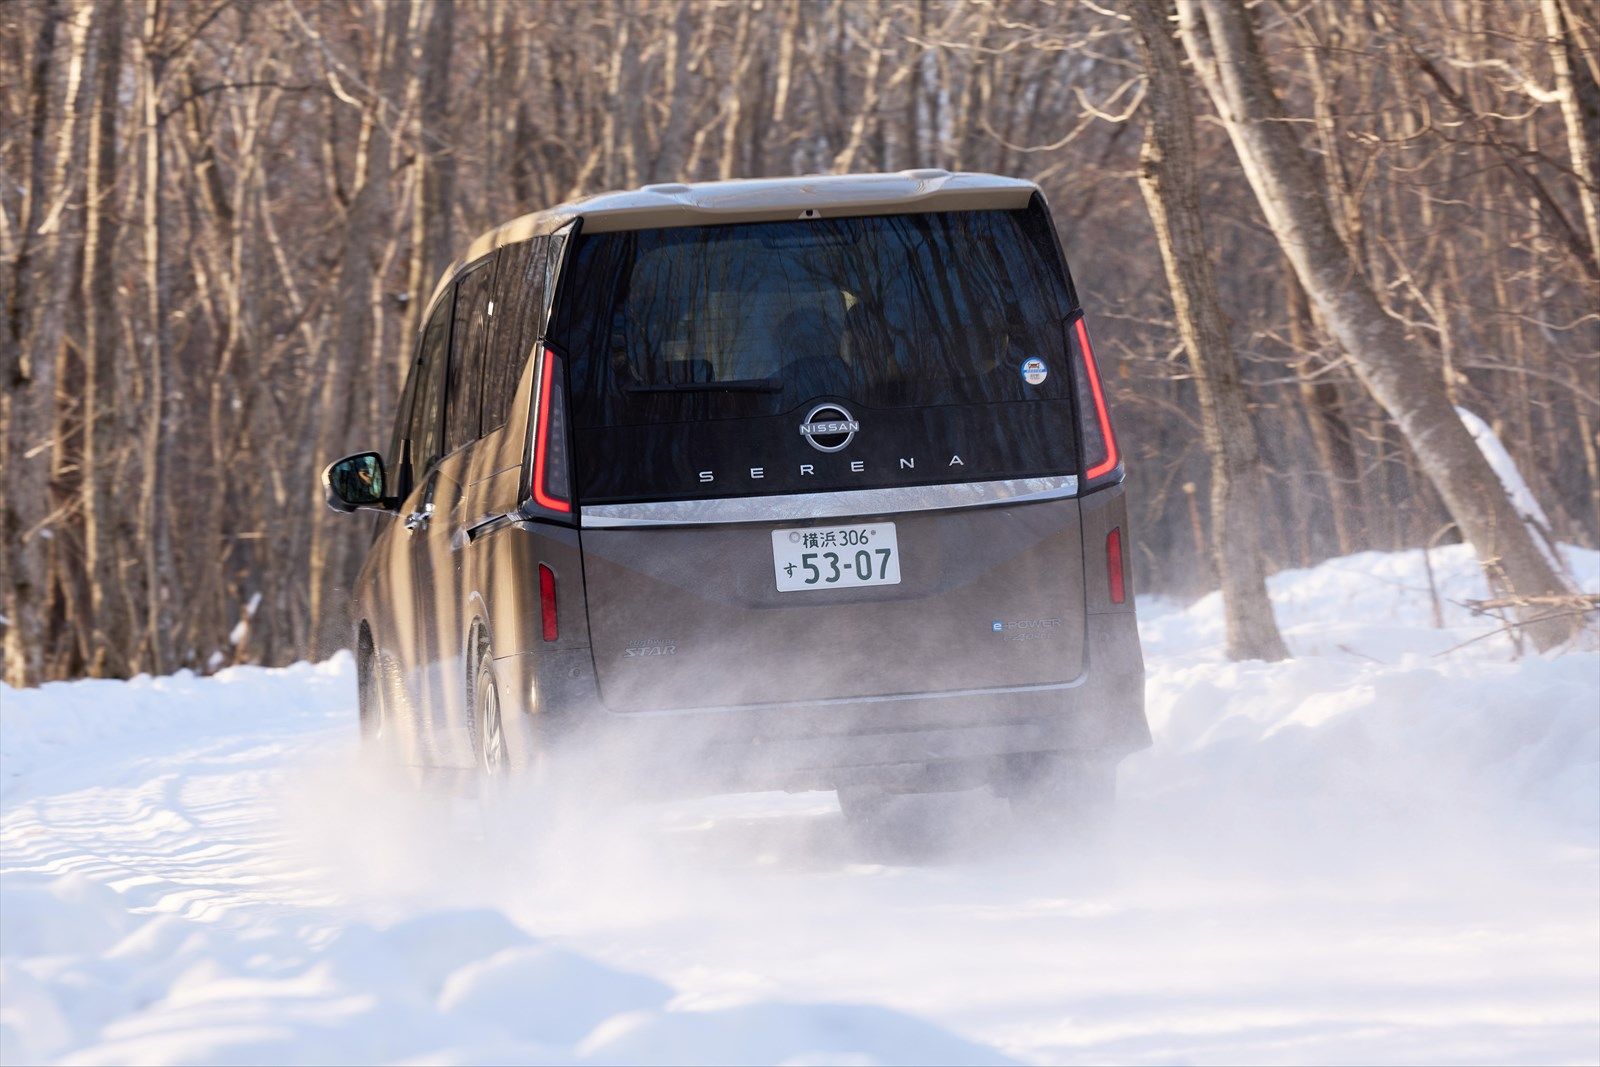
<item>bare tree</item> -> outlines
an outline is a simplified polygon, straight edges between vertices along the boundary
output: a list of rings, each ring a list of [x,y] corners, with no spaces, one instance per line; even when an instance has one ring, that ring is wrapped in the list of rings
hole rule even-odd
[[[1224,601],[1228,655],[1235,659],[1280,660],[1289,655],[1275,622],[1267,588],[1260,532],[1261,458],[1236,359],[1214,282],[1195,172],[1194,117],[1165,0],[1130,0],[1123,6],[1134,27],[1150,86],[1144,106],[1148,112],[1139,179],[1161,252],[1178,328],[1195,378],[1206,450],[1210,456],[1212,553]]]
[[[122,0],[110,0],[98,10],[100,42],[99,71],[90,121],[92,139],[87,164],[83,238],[84,355],[83,424],[80,480],[85,572],[89,587],[87,670],[93,676],[116,675],[126,670],[125,642],[128,623],[118,591],[123,583],[117,564],[117,527],[127,528],[115,509],[111,472],[113,456],[126,432],[128,411],[117,402],[121,370],[112,356],[116,349],[116,300],[114,269],[119,220],[109,208],[117,185],[117,94],[122,72]]]
[[[343,197],[345,213],[337,278],[335,319],[332,340],[338,358],[332,360],[318,400],[315,452],[319,464],[333,461],[353,446],[351,427],[358,410],[355,396],[371,386],[361,378],[375,325],[370,296],[378,258],[377,241],[390,173],[390,130],[393,120],[378,86],[392,86],[406,54],[406,7],[398,2],[385,5],[382,45],[374,51],[358,99],[358,147],[348,189]],[[320,506],[320,486],[309,485],[311,513],[317,517],[311,532],[309,597],[311,614],[321,629],[314,641],[317,647],[336,647],[345,628],[341,614],[324,606],[351,577],[350,541],[331,528],[333,516]],[[431,207],[444,221],[429,214],[424,229],[432,235],[424,245],[442,249],[448,238],[449,194],[454,174],[453,161],[439,167],[448,177],[435,179],[425,196],[446,198]],[[424,42],[424,51],[442,49],[443,60],[430,55],[428,62],[447,64],[450,46],[450,15],[445,14],[442,25],[430,28],[442,38]],[[443,105],[436,92],[428,106],[438,108]],[[424,176],[438,172],[425,164]]]
[[[1559,596],[1570,591],[1515,509],[1507,493],[1452,406],[1439,377],[1415,355],[1399,326],[1384,310],[1367,279],[1336,232],[1322,196],[1271,82],[1249,10],[1231,2],[1179,0],[1180,22],[1186,50],[1221,117],[1261,208],[1303,285],[1367,385],[1404,434],[1464,535],[1471,541],[1493,583],[1512,595],[1529,599]],[[1575,632],[1573,616],[1545,617],[1549,609],[1536,605],[1523,609],[1522,617],[1538,648],[1551,648]]]
[[[422,27],[413,59],[417,73],[417,140],[421,173],[420,194],[415,200],[410,294],[416,315],[420,315],[438,274],[453,258],[455,251],[452,244],[457,144],[459,139],[452,125],[451,77],[454,42],[455,4],[433,3],[417,8]]]
[[[1549,54],[1561,106],[1572,170],[1591,255],[1596,258],[1595,273],[1600,278],[1600,143],[1596,143],[1594,126],[1600,123],[1600,70],[1596,70],[1599,26],[1591,5],[1588,23],[1574,13],[1571,0],[1541,0],[1541,12],[1548,37]]]
[[[0,10],[0,368],[1,627],[10,680],[286,661],[327,652],[339,631],[340,588],[359,557],[364,524],[325,521],[312,486],[329,453],[386,440],[423,300],[465,236],[554,201],[628,183],[940,165],[1031,177],[1049,195],[1096,337],[1136,487],[1128,498],[1143,582],[1188,596],[1237,578],[1213,553],[1245,543],[1203,500],[1238,491],[1216,477],[1217,455],[1249,443],[1227,426],[1253,425],[1259,444],[1253,552],[1263,573],[1340,554],[1445,541],[1453,510],[1433,489],[1438,439],[1419,443],[1375,396],[1342,327],[1290,267],[1225,129],[1199,120],[1189,150],[1215,295],[1229,317],[1175,321],[1174,303],[1197,307],[1193,270],[1171,283],[1145,194],[1162,191],[1173,149],[1142,162],[1136,115],[1168,114],[1172,89],[1152,87],[1133,22],[1101,6],[1038,0],[774,0],[763,7],[696,0],[593,0],[585,4],[295,3],[15,0]],[[1343,260],[1405,345],[1406,364],[1437,396],[1479,412],[1522,469],[1562,541],[1600,542],[1600,341],[1591,204],[1600,127],[1596,10],[1591,0],[1255,1],[1260,49],[1293,136],[1304,136]],[[1194,206],[1167,212],[1169,254],[1194,241]],[[1219,373],[1235,398],[1216,407]]]
[[[46,4],[35,43],[28,95],[31,103],[26,176],[27,197],[22,211],[20,241],[10,269],[10,298],[7,302],[7,380],[0,420],[4,425],[4,463],[7,481],[4,514],[5,677],[10,684],[25,685],[39,681],[44,651],[44,604],[48,584],[47,545],[52,534],[49,485],[51,466],[56,363],[55,348],[61,336],[65,297],[57,288],[71,254],[58,216],[73,191],[64,186],[76,144],[74,121],[66,116],[75,105],[87,38],[83,18],[73,18],[65,48],[56,42],[64,14],[56,3]],[[56,71],[63,57],[68,68],[58,89]],[[52,158],[52,132],[57,143]]]

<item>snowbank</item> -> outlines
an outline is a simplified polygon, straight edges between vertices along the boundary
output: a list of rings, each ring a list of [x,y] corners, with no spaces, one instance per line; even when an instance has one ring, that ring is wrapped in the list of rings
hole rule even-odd
[[[1513,657],[1489,624],[1458,605],[1485,592],[1468,550],[1451,546],[1431,556],[1447,626],[1435,630],[1421,553],[1364,554],[1272,578],[1272,595],[1295,659],[1277,664],[1225,662],[1219,602],[1141,605],[1155,746],[1124,764],[1118,820],[1101,842],[1067,853],[1017,838],[998,804],[977,802],[946,854],[926,864],[889,865],[845,834],[831,795],[729,797],[611,810],[516,795],[501,810],[399,788],[357,765],[349,657],[314,666],[0,691],[0,1062],[576,1062],[580,1063],[1565,1062],[1600,1059],[1600,654]],[[1584,588],[1600,588],[1600,554],[1568,550],[1566,563]]]
[[[316,1064],[337,1062],[626,1063],[1010,1063],[1003,1056],[896,1012],[874,1007],[763,1003],[705,1011],[678,1007],[672,987],[533,938],[496,910],[436,910],[383,927],[354,922],[332,929],[238,929],[227,923],[196,923],[174,915],[130,917],[117,893],[71,876],[6,892],[0,977],[5,993],[0,1015],[0,1060],[14,1065],[64,1055],[67,1062]]]
[[[280,670],[246,666],[226,668],[209,677],[198,677],[186,670],[170,676],[141,675],[127,681],[93,679],[17,690],[0,683],[0,797],[16,783],[36,783],[40,771],[58,764],[82,764],[91,769],[103,768],[108,749],[128,755],[169,752],[174,738],[226,738],[238,730],[290,738],[324,728],[351,710],[354,663],[346,652],[318,665],[300,663]]]
[[[1280,664],[1230,663],[1221,657],[1223,621],[1219,594],[1211,594],[1185,609],[1161,602],[1142,606],[1141,630],[1149,673],[1147,709],[1157,744],[1125,766],[1124,785],[1157,791],[1181,790],[1189,781],[1213,800],[1228,794],[1249,804],[1284,791],[1304,800],[1343,805],[1434,805],[1450,817],[1464,808],[1533,820],[1541,828],[1563,828],[1592,843],[1600,815],[1600,657],[1590,650],[1514,659],[1511,640],[1464,605],[1489,593],[1468,545],[1433,549],[1434,593],[1430,593],[1421,551],[1360,554],[1273,576],[1268,585],[1279,623],[1295,658]],[[1585,590],[1600,589],[1600,553],[1567,548],[1564,563]],[[1433,595],[1440,601],[1445,627],[1432,626]],[[1231,784],[1225,795],[1214,787],[1219,779]]]

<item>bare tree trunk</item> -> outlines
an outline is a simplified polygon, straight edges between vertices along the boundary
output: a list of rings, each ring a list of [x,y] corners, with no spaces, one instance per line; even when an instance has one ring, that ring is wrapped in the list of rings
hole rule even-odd
[[[453,258],[452,216],[456,167],[454,138],[451,126],[450,78],[454,31],[454,3],[427,4],[419,43],[420,77],[418,108],[418,158],[422,175],[413,226],[414,243],[411,275],[412,323],[418,323],[438,275]]]
[[[874,21],[874,34],[868,46],[868,53],[862,75],[862,98],[856,106],[855,115],[850,125],[847,143],[834,156],[831,169],[837,173],[848,173],[854,168],[856,155],[863,144],[869,121],[876,115],[880,91],[879,76],[885,53],[884,43],[890,21],[882,16],[874,0],[870,16]]]
[[[373,160],[373,166],[382,170],[376,189],[378,201],[373,207],[379,232],[386,235],[371,278],[368,298],[371,323],[369,378],[371,388],[368,425],[382,430],[391,422],[396,399],[403,383],[399,380],[412,359],[407,339],[405,308],[397,316],[389,299],[389,281],[400,258],[405,229],[383,222],[400,217],[401,191],[396,189],[397,165],[404,139],[393,103],[403,98],[409,51],[409,13],[403,3],[384,4],[378,107],[379,135],[375,139],[375,149],[384,148],[387,157]],[[512,94],[507,91],[496,97],[502,133],[515,129],[515,117],[498,103]],[[506,169],[511,169],[510,159],[524,155],[525,145],[513,137],[510,150],[501,149],[501,158],[507,160]],[[516,40],[508,40],[505,50],[520,52]],[[512,68],[509,54],[504,67]]]
[[[1144,105],[1148,112],[1139,181],[1156,234],[1173,300],[1178,329],[1192,367],[1199,397],[1205,446],[1210,457],[1212,553],[1223,596],[1228,656],[1233,659],[1281,660],[1289,655],[1276,625],[1266,586],[1260,527],[1263,501],[1260,454],[1244,395],[1241,376],[1215,286],[1200,211],[1195,167],[1194,116],[1164,0],[1131,0],[1123,7],[1131,18],[1151,88]]]
[[[126,670],[122,642],[128,621],[113,590],[119,586],[117,521],[111,503],[110,448],[119,445],[124,421],[117,404],[119,372],[115,355],[117,301],[113,271],[117,231],[117,214],[107,209],[116,185],[118,89],[121,75],[122,0],[110,0],[98,8],[101,53],[94,102],[90,119],[92,140],[88,156],[84,221],[84,276],[82,287],[85,299],[83,429],[81,482],[85,569],[89,585],[89,674],[98,677],[114,676]]]
[[[926,38],[927,14],[927,0],[912,0],[913,21],[911,26],[917,40],[908,45],[914,49],[906,90],[906,109],[904,127],[903,169],[923,167],[921,129],[922,125],[921,108],[924,91],[924,71],[926,52],[920,42]]]
[[[1299,396],[1321,467],[1338,553],[1345,556],[1355,550],[1354,528],[1360,528],[1362,511],[1359,466],[1355,451],[1354,435],[1342,409],[1337,385],[1326,377],[1317,375],[1311,356],[1313,331],[1309,304],[1302,288],[1291,273],[1286,280],[1291,346],[1294,350]]]
[[[662,98],[668,103],[666,116],[652,129],[654,134],[644,172],[650,182],[676,181],[686,177],[681,171],[691,112],[686,92],[691,76],[690,66],[694,56],[695,23],[693,6],[685,0],[677,0],[669,30],[665,32],[665,58],[663,64]],[[794,21],[793,9],[785,9],[781,17],[786,24]]]
[[[163,228],[160,207],[163,183],[161,124],[158,104],[165,65],[158,34],[159,0],[147,0],[141,43],[140,98],[143,151],[142,219],[146,310],[147,391],[143,441],[143,477],[140,494],[140,539],[144,550],[145,598],[145,669],[162,674],[170,665],[171,628],[167,624],[168,587],[172,580],[170,534],[166,520],[169,458],[171,449],[169,427],[167,294],[162,276]]]
[[[1033,177],[1058,206],[1057,224],[1094,255],[1082,283],[1120,319],[1134,358],[1124,361],[1129,440],[1156,480],[1135,504],[1143,540],[1136,547],[1157,580],[1195,591],[1213,575],[1215,554],[1242,544],[1209,493],[1228,493],[1210,470],[1242,408],[1254,424],[1263,483],[1257,551],[1269,572],[1280,564],[1428,540],[1450,518],[1430,483],[1455,484],[1451,510],[1481,513],[1471,539],[1513,563],[1482,525],[1518,536],[1503,504],[1461,498],[1464,491],[1497,492],[1444,410],[1493,398],[1486,414],[1549,514],[1591,544],[1600,526],[1596,195],[1600,195],[1600,5],[1595,0],[1233,2],[1217,13],[1185,0],[1199,23],[1259,17],[1271,75],[1252,82],[1302,104],[1286,132],[1268,109],[1234,110],[1248,144],[1300,144],[1345,258],[1323,254],[1316,224],[1285,212],[1323,210],[1263,183],[1276,232],[1260,232],[1256,188],[1234,180],[1236,147],[1195,128],[1193,168],[1203,194],[1213,284],[1237,321],[1233,336],[1242,402],[1208,412],[1217,380],[1206,363],[1232,323],[1193,310],[1192,338],[1172,338],[1163,267],[1147,254],[1128,122],[1119,117],[1144,92],[1121,52],[1131,51],[1133,27],[1092,7],[1037,0],[593,0],[582,5],[499,1],[249,4],[224,0],[23,0],[0,7],[0,637],[36,680],[221,662],[242,602],[261,592],[247,647],[232,653],[281,663],[326,649],[339,591],[362,532],[306,506],[318,461],[386,429],[418,314],[463,233],[604,185],[828,169],[961,164]],[[1245,336],[1287,338],[1288,364],[1257,375]],[[259,491],[214,504],[241,461],[259,473]],[[1173,181],[1170,149],[1146,160],[1150,193]],[[1169,252],[1176,258],[1193,208],[1165,213]],[[1362,361],[1363,386],[1352,389],[1343,360]],[[1224,95],[1241,70],[1214,73]]]
[[[1184,46],[1215,105],[1268,222],[1304,286],[1373,395],[1397,423],[1496,587],[1518,598],[1560,595],[1570,592],[1515,510],[1507,493],[1450,404],[1439,377],[1413,353],[1400,326],[1384,312],[1368,280],[1337,235],[1309,165],[1273,88],[1248,9],[1232,3],[1178,0]],[[1526,608],[1519,613],[1537,647],[1545,650],[1564,642],[1582,623],[1576,616],[1550,617],[1540,608]]]
[[[1576,177],[1577,194],[1592,255],[1596,258],[1596,273],[1600,276],[1600,166],[1596,159],[1600,146],[1589,143],[1580,88],[1584,88],[1592,99],[1596,92],[1594,81],[1580,63],[1578,40],[1584,28],[1563,13],[1561,0],[1541,0],[1541,10],[1549,41],[1548,51],[1556,76],[1556,87],[1559,94],[1573,172]],[[1589,42],[1590,51],[1595,47],[1595,42]]]
[[[27,198],[22,215],[18,254],[13,262],[8,316],[6,387],[0,399],[3,404],[5,489],[4,514],[4,679],[13,686],[32,685],[40,679],[44,642],[49,496],[56,360],[51,335],[59,342],[59,316],[64,294],[47,292],[52,277],[57,241],[47,240],[37,254],[33,248],[44,221],[51,169],[49,162],[50,117],[57,55],[56,32],[62,16],[55,2],[47,3],[35,46],[29,93],[30,114]]]
[[[64,101],[68,109],[59,131],[52,210],[41,228],[50,243],[49,272],[35,309],[47,316],[47,327],[40,332],[37,359],[55,361],[55,395],[51,413],[48,538],[48,642],[54,656],[48,670],[52,677],[82,675],[89,640],[86,630],[88,592],[82,565],[82,529],[78,519],[82,444],[81,397],[84,389],[82,348],[71,335],[83,303],[77,264],[84,196],[85,126],[95,88],[98,52],[92,26],[94,9],[86,5],[72,12],[71,55]]]
[[[380,228],[379,210],[389,178],[390,143],[382,99],[373,94],[366,99],[351,195],[343,226],[333,342],[335,358],[330,360],[319,398],[313,463],[319,467],[341,456],[351,446],[351,425],[356,413],[357,370],[368,362],[374,323],[370,298],[375,262],[374,241]],[[320,506],[321,488],[312,483],[309,503],[318,520],[312,526],[310,604],[314,652],[320,654],[343,645],[347,621],[339,610],[329,607],[330,599],[341,608],[350,574],[352,528]],[[367,78],[371,85],[388,85],[391,66],[403,53],[388,49],[379,53]],[[403,42],[404,6],[392,3],[385,8],[384,31],[386,42]]]

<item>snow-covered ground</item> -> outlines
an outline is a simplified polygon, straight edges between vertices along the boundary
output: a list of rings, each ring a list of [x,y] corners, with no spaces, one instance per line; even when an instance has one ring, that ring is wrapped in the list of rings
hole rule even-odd
[[[0,693],[0,1062],[537,1062],[1592,1062],[1600,1058],[1600,653],[1511,659],[1504,637],[1454,648],[1491,628],[1448,602],[1483,593],[1463,548],[1433,553],[1448,628],[1433,629],[1420,553],[1358,555],[1273,579],[1274,600],[1296,659],[1276,665],[1222,660],[1218,603],[1142,604],[1155,748],[1124,764],[1120,810],[1103,839],[1074,849],[1040,849],[1009,830],[1001,807],[971,803],[948,851],[917,863],[885,863],[846,834],[831,795],[745,796],[609,807],[516,794],[494,809],[392,783],[357,760],[349,661]],[[1567,560],[1585,588],[1600,588],[1600,555],[1572,551]]]

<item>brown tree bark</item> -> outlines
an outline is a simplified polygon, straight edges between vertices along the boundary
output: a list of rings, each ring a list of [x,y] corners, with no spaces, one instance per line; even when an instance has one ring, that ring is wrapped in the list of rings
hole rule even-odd
[[[145,308],[146,398],[142,442],[142,477],[139,501],[139,539],[143,548],[145,633],[142,641],[145,657],[141,666],[153,673],[163,673],[172,667],[173,635],[170,624],[169,588],[173,575],[168,491],[174,446],[171,398],[169,298],[163,276],[165,228],[160,207],[164,182],[160,98],[166,64],[159,0],[146,0],[140,43],[139,92],[142,154],[142,182],[140,193]]]
[[[1541,0],[1541,11],[1548,38],[1548,50],[1556,78],[1556,90],[1559,95],[1576,189],[1591,254],[1595,259],[1596,274],[1600,277],[1600,159],[1600,145],[1590,143],[1585,114],[1585,96],[1592,109],[1597,91],[1595,80],[1580,59],[1579,40],[1586,30],[1576,19],[1568,17],[1560,0]],[[1586,42],[1591,52],[1597,45],[1593,40]]]
[[[122,0],[108,0],[97,9],[101,53],[90,123],[91,142],[87,162],[83,257],[84,348],[83,439],[80,482],[84,545],[84,567],[89,585],[89,625],[88,674],[98,677],[119,675],[126,670],[125,639],[128,621],[121,609],[119,558],[125,538],[116,534],[127,527],[112,504],[111,455],[124,437],[126,416],[117,405],[119,374],[115,351],[117,299],[113,272],[119,222],[110,202],[116,186],[118,91],[122,70]]]
[[[1569,591],[1520,518],[1502,486],[1450,404],[1440,378],[1414,354],[1399,324],[1385,313],[1366,276],[1353,261],[1336,232],[1309,165],[1271,83],[1250,11],[1235,3],[1178,0],[1184,45],[1217,109],[1264,215],[1306,290],[1370,391],[1401,429],[1462,532],[1473,545],[1494,586],[1519,598],[1561,595]],[[1573,616],[1552,617],[1539,608],[1526,608],[1518,614],[1537,647],[1547,650],[1567,640],[1582,622]]]
[[[40,535],[48,537],[48,643],[52,652],[46,668],[52,676],[82,674],[87,646],[88,591],[82,564],[82,527],[78,520],[82,443],[81,399],[84,382],[82,351],[74,332],[82,302],[78,264],[84,197],[84,161],[87,145],[86,126],[97,75],[98,50],[93,25],[94,8],[85,6],[73,11],[65,101],[67,112],[59,129],[51,211],[40,228],[49,248],[47,281],[35,302],[34,310],[41,318],[36,359],[55,361],[55,395],[51,413],[48,517]]]
[[[245,655],[280,663],[324,651],[311,616],[312,529],[320,523],[318,616],[332,618],[344,545],[359,546],[365,525],[325,517],[311,489],[325,453],[386,438],[418,306],[463,238],[520,212],[621,184],[829,170],[961,164],[1035,179],[1053,202],[1087,301],[1118,319],[1127,346],[1120,416],[1132,464],[1154,482],[1132,505],[1151,584],[1190,592],[1214,581],[1210,501],[1194,499],[1203,558],[1196,566],[1183,484],[1210,482],[1192,363],[1174,337],[1160,250],[1150,243],[1126,104],[1141,93],[1130,24],[1079,4],[937,0],[776,0],[760,8],[704,0],[279,4],[16,0],[0,6],[0,431],[0,517],[12,535],[0,551],[0,613],[39,633],[37,679],[83,670],[108,674],[228,661],[241,603],[262,592]],[[1600,348],[1593,273],[1573,257],[1597,242],[1586,206],[1600,143],[1600,10],[1594,0],[1434,3],[1243,0],[1258,16],[1276,90],[1298,110],[1290,124],[1356,269],[1400,332],[1414,373],[1439,378],[1491,420],[1564,538],[1592,546],[1600,535],[1600,404],[1592,354]],[[1194,140],[1214,282],[1231,324],[1272,508],[1258,534],[1268,571],[1338,550],[1415,547],[1449,519],[1410,443],[1366,388],[1351,389],[1344,351],[1319,309],[1260,279],[1292,276],[1224,137],[1211,137],[1203,115]],[[85,11],[100,72],[83,71],[82,109],[67,94],[75,20]],[[1277,367],[1252,363],[1245,338],[1287,337],[1296,357]],[[55,381],[51,411],[30,400],[36,368]],[[244,463],[257,476],[250,492],[218,493]],[[80,157],[62,170],[62,130],[71,122]],[[13,559],[44,560],[32,581]],[[32,597],[17,610],[15,572]]]
[[[58,60],[57,32],[64,16],[57,4],[47,1],[34,47],[31,77],[27,88],[29,112],[27,190],[17,254],[11,266],[7,321],[5,388],[0,394],[0,423],[6,484],[3,512],[4,679],[13,687],[37,683],[43,664],[49,496],[50,444],[55,388],[55,352],[50,349],[51,311],[37,306],[43,301],[51,301],[59,312],[61,297],[44,292],[53,273],[52,242],[37,241],[48,205],[52,101]]]
[[[450,76],[454,37],[454,3],[432,3],[423,9],[421,34],[415,58],[419,65],[417,128],[418,153],[421,175],[413,222],[413,257],[410,282],[412,322],[416,325],[440,273],[453,259],[453,218],[456,168],[454,136],[451,124]]]
[[[1195,167],[1194,116],[1164,0],[1130,0],[1123,6],[1134,26],[1150,89],[1145,101],[1146,131],[1141,155],[1140,184],[1156,234],[1172,297],[1178,330],[1192,368],[1200,404],[1204,443],[1210,459],[1212,554],[1223,597],[1228,656],[1233,659],[1281,660],[1289,655],[1277,627],[1266,587],[1260,525],[1263,497],[1261,456],[1245,399],[1240,370],[1216,290],[1201,213]]]
[[[364,95],[356,166],[343,225],[336,293],[333,347],[337,357],[330,361],[318,396],[317,423],[313,461],[318,468],[349,452],[353,444],[351,429],[357,410],[355,399],[366,392],[363,376],[356,372],[368,362],[374,325],[371,295],[376,258],[375,240],[389,177],[390,150],[389,123],[381,96],[376,91]],[[311,532],[309,597],[315,650],[340,648],[346,628],[342,593],[351,577],[352,526],[321,506],[321,486],[312,483],[308,505],[315,517]],[[404,54],[404,6],[393,2],[385,7],[383,34],[388,47],[377,52],[365,79],[370,86],[390,85]],[[447,201],[439,209],[447,215],[451,206]]]
[[[1355,550],[1356,536],[1364,514],[1354,434],[1344,413],[1337,385],[1315,369],[1312,357],[1313,322],[1309,303],[1291,268],[1286,280],[1290,341],[1294,353],[1298,395],[1321,468],[1338,554],[1347,555]]]

